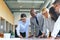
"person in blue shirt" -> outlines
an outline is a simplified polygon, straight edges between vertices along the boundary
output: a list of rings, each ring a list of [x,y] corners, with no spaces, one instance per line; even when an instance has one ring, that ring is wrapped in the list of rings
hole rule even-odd
[[[28,20],[25,14],[21,14],[21,19],[22,20],[18,21],[18,25],[16,29],[17,33],[17,35],[21,38],[28,38],[28,34],[29,22],[29,18]]]

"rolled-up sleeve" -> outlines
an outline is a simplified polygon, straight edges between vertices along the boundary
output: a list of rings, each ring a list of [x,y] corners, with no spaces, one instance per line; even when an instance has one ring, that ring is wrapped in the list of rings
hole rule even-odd
[[[29,32],[29,30],[30,20],[28,20],[26,30],[26,38],[28,38]]]
[[[28,27],[26,30],[26,37],[27,39],[29,34],[28,31]]]
[[[20,25],[19,23],[16,29],[17,33],[18,36],[20,36]]]
[[[60,30],[60,15],[56,22],[54,26],[53,32],[52,32],[51,36],[55,38]]]

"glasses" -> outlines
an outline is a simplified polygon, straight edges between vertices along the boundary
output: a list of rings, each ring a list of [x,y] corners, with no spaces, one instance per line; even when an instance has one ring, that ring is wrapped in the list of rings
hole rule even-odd
[[[47,13],[48,12],[44,12],[43,15]]]

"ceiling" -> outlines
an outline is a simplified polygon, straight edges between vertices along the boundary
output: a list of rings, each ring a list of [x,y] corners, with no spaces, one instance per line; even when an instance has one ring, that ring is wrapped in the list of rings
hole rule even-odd
[[[33,8],[37,11],[39,12],[44,6],[44,5],[48,4],[46,3],[50,1],[48,0],[4,0],[5,2],[12,12],[29,12],[31,8]]]

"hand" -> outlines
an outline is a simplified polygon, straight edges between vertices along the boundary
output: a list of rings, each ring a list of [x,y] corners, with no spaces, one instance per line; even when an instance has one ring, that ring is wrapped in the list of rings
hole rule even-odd
[[[45,35],[41,35],[40,37],[39,35],[39,38],[43,38],[44,36]]]
[[[21,35],[18,37],[23,38]]]
[[[48,40],[56,40],[52,37],[48,38],[46,39]]]
[[[31,35],[27,38],[32,38],[34,36],[32,35]]]
[[[39,37],[39,38],[43,38],[45,34],[44,33],[40,36]]]

